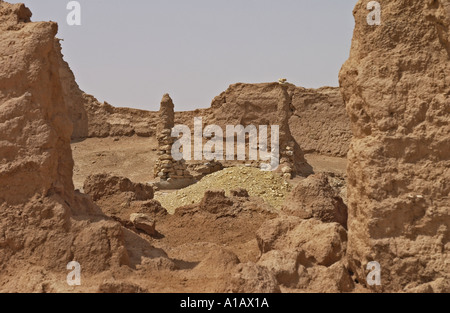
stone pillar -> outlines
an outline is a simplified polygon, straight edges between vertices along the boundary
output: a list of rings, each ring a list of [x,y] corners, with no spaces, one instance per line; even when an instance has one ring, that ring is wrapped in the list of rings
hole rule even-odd
[[[171,136],[172,129],[174,126],[174,105],[172,100],[168,94],[165,94],[162,99],[159,114],[159,119],[157,127],[158,153],[158,159],[155,168],[155,176],[160,179],[160,182],[166,182],[171,183],[177,180],[192,180],[192,175],[188,172],[185,160],[175,161],[172,157],[171,152],[173,143],[176,139]]]
[[[277,109],[277,113],[279,129],[280,166],[278,170],[283,173],[285,178],[289,179],[296,175],[301,175],[306,176],[312,173],[312,169],[305,159],[303,152],[298,144],[292,136],[289,126],[289,119],[291,115],[291,97],[288,91],[288,85],[284,83],[280,82],[280,94]]]

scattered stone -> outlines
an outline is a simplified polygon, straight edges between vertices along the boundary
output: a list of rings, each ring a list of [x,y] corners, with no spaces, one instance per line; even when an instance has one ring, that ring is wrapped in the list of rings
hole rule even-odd
[[[157,234],[156,229],[156,223],[155,219],[146,214],[140,213],[132,213],[130,217],[130,221],[132,222],[136,229],[140,230],[151,236],[155,236]]]

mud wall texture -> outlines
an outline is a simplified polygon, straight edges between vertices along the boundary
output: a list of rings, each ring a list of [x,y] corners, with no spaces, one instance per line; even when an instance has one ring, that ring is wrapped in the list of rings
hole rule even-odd
[[[290,119],[289,124],[292,134],[305,153],[314,153],[333,156],[346,157],[352,135],[350,128],[350,122],[347,116],[345,108],[339,88],[325,87],[318,89],[305,89],[297,86],[292,95],[292,105],[294,110]]]
[[[423,1],[381,0],[382,14],[381,25],[369,26],[366,20],[368,1],[358,1],[354,10],[356,23],[350,57],[340,72],[341,89],[350,119],[354,137],[350,146],[348,173],[349,229],[348,256],[352,267],[360,281],[365,281],[365,267],[370,260],[380,262],[382,269],[382,289],[393,291],[449,291],[450,259],[450,117],[450,2],[445,0]]]
[[[64,100],[63,89],[59,72],[60,56],[55,36],[57,32],[57,23],[48,22],[30,23],[31,11],[22,4],[10,4],[0,1],[0,286],[0,290],[44,292],[48,279],[66,271],[66,264],[74,259],[82,263],[86,272],[95,273],[128,263],[128,256],[123,244],[123,233],[119,224],[104,216],[89,198],[74,191],[72,179],[73,162],[70,145],[72,126],[69,116],[69,110]]]

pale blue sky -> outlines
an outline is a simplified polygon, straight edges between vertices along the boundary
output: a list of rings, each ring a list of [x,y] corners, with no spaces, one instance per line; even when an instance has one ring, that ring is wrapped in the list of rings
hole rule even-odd
[[[357,0],[127,0],[80,0],[82,26],[68,26],[66,22],[68,0],[24,0],[11,2],[23,2],[34,11],[32,21],[49,20],[59,22],[58,38],[63,38],[63,52],[76,77],[81,89],[115,106],[139,108],[149,110],[158,110],[161,97],[166,92],[170,93],[178,110],[209,107],[212,99],[233,83],[240,82],[254,83],[276,81],[280,78],[287,78],[289,82],[305,87],[338,86],[338,70],[348,57],[354,23],[352,11]]]

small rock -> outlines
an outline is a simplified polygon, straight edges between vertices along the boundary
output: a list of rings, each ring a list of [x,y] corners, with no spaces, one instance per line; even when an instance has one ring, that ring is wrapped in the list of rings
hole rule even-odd
[[[281,292],[276,279],[272,273],[266,268],[250,262],[248,263],[236,265],[234,273],[230,277],[227,285],[226,292],[238,293],[279,293]]]
[[[230,194],[235,197],[248,198],[249,196],[249,195],[248,191],[242,188],[238,188],[238,189],[232,190],[231,189]]]
[[[278,282],[287,286],[294,285],[298,282],[297,263],[297,254],[294,252],[289,252],[276,250],[272,250],[267,253],[263,254],[257,264],[266,268],[270,270],[275,276]]]
[[[135,228],[144,232],[151,236],[157,235],[156,234],[156,227],[155,229],[156,224],[155,219],[146,214],[140,213],[132,213],[130,217],[130,221],[134,224]]]

